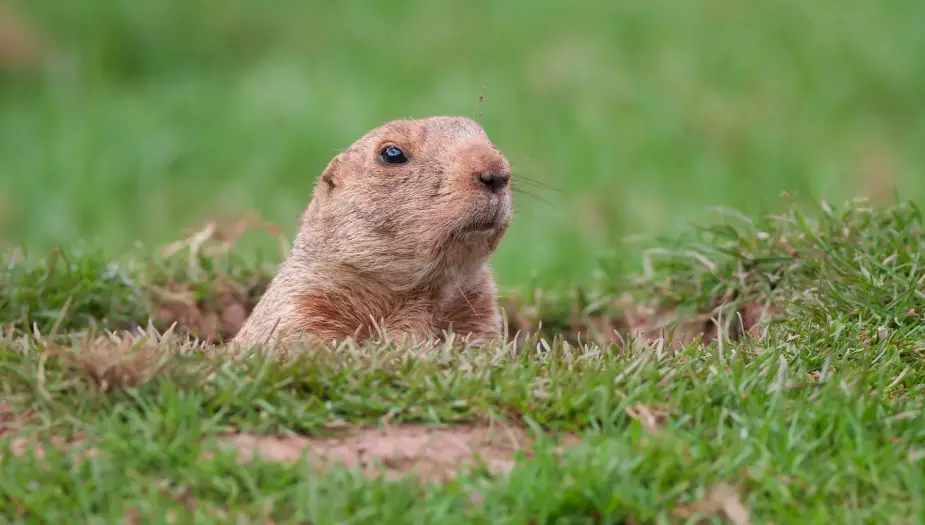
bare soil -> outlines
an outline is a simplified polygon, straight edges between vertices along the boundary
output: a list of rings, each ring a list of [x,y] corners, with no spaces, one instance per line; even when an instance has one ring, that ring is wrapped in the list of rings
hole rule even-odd
[[[170,283],[170,293],[162,294],[153,315],[155,322],[163,327],[174,325],[181,330],[186,331],[212,344],[222,341],[230,341],[243,325],[256,302],[226,286],[216,286],[215,294],[207,299],[195,300],[189,285],[178,283]]]
[[[498,424],[491,426],[483,424],[448,427],[403,424],[386,425],[381,428],[357,428],[340,437],[313,437],[297,435],[264,435],[248,432],[238,432],[221,435],[218,439],[220,448],[235,450],[242,463],[257,459],[291,464],[305,457],[314,468],[327,469],[337,465],[358,470],[371,478],[382,474],[389,480],[412,474],[426,481],[445,482],[457,476],[465,469],[480,466],[495,474],[509,472],[518,454],[531,458],[534,440],[524,428]],[[44,458],[46,446],[58,449],[73,449],[79,458],[93,457],[98,453],[84,436],[75,435],[67,438],[55,436],[41,442],[27,437],[15,437],[9,442],[8,451],[16,457],[31,452],[39,459]],[[570,433],[559,438],[560,447],[575,443],[578,438]],[[11,428],[7,435],[16,431]]]
[[[432,481],[445,481],[458,475],[462,469],[480,465],[495,473],[502,473],[510,470],[518,453],[531,458],[533,441],[524,429],[511,426],[470,425],[451,427],[430,427],[422,425],[386,425],[382,428],[360,428],[344,437],[266,436],[249,433],[238,433],[222,436],[219,441],[226,447],[234,447],[242,461],[249,461],[255,456],[264,460],[294,462],[305,456],[317,468],[328,468],[337,465],[360,470],[370,477],[380,473],[391,479],[410,474]],[[565,443],[573,442],[576,438],[570,434],[563,439]]]

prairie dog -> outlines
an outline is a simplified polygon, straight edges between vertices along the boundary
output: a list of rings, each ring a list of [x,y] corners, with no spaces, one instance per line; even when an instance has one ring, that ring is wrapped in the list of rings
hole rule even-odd
[[[437,337],[446,329],[478,346],[501,338],[502,322],[497,302],[496,285],[488,262],[508,228],[512,217],[511,165],[478,123],[468,118],[451,116],[409,120],[395,120],[375,128],[331,160],[318,179],[291,250],[267,290],[234,340],[249,347],[269,341],[288,342],[318,338],[328,341],[354,337],[360,341],[377,336],[380,328],[394,341],[422,340]]]

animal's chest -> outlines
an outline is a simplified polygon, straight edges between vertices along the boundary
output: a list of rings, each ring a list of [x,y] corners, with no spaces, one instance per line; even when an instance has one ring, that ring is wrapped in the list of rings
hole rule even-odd
[[[372,294],[367,295],[340,293],[316,293],[302,302],[302,321],[300,328],[341,340],[348,337],[356,337],[361,340],[376,337],[384,332],[394,338],[411,336],[420,339],[440,336],[443,332],[451,329],[455,332],[469,330],[478,317],[477,305],[465,295],[442,289],[430,289],[402,295]]]

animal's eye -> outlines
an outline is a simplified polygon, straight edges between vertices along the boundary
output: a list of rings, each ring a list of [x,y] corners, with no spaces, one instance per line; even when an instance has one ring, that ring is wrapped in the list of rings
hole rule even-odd
[[[387,164],[397,165],[406,163],[408,160],[407,158],[400,148],[391,145],[382,149],[380,153],[380,159]]]

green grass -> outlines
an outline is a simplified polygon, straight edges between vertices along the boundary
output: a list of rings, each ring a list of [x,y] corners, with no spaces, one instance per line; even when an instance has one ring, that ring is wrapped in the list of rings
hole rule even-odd
[[[653,247],[658,249],[631,289],[641,302],[687,313],[735,311],[737,301],[770,301],[782,308],[782,318],[756,336],[689,346],[568,344],[553,334],[500,348],[396,348],[385,344],[228,356],[223,347],[200,346],[177,332],[147,340],[124,336],[143,354],[132,354],[85,331],[101,304],[129,304],[154,282],[189,278],[189,267],[180,260],[126,266],[124,279],[103,282],[102,265],[72,262],[80,276],[69,282],[64,268],[30,259],[11,266],[2,289],[2,322],[22,324],[19,311],[54,311],[67,297],[96,294],[97,302],[73,299],[62,315],[40,318],[44,336],[8,331],[0,346],[3,399],[13,413],[34,412],[0,439],[0,443],[24,436],[44,445],[44,457],[3,454],[0,468],[0,514],[13,522],[56,522],[76,515],[89,522],[115,522],[128,511],[145,522],[161,522],[170,513],[183,522],[232,521],[406,523],[410,522],[549,523],[668,523],[678,507],[703,499],[711,486],[731,485],[754,523],[917,523],[925,517],[925,296],[925,249],[920,212],[912,202],[885,208],[850,202],[844,206],[796,207],[772,219],[738,218]],[[531,457],[520,457],[510,472],[498,474],[477,467],[442,485],[412,477],[390,482],[344,468],[321,472],[305,463],[281,464],[260,460],[240,465],[232,452],[218,446],[218,436],[231,430],[337,436],[345,424],[383,422],[446,425],[475,422],[525,426],[541,438]],[[244,265],[224,259],[203,267],[202,282],[246,281]],[[77,448],[91,446],[96,454],[85,458],[47,445],[50,436],[78,436]],[[626,410],[641,405],[666,414],[657,429],[649,428]],[[592,304],[615,300],[620,284],[585,295]],[[579,438],[561,455],[553,449],[564,431]],[[43,294],[26,294],[42,277],[47,284]],[[737,290],[720,303],[709,299],[730,288]],[[143,356],[120,364],[113,356]],[[585,313],[607,310],[588,305]]]
[[[587,1],[567,6],[541,1],[453,3],[408,1],[319,4],[233,0],[217,8],[212,2],[181,0],[106,1],[32,0],[18,3],[46,41],[47,59],[39,71],[4,74],[0,88],[0,235],[44,252],[82,240],[116,258],[140,239],[150,245],[174,240],[181,229],[198,227],[204,219],[258,211],[292,236],[316,177],[333,154],[385,119],[438,114],[474,115],[483,82],[489,82],[480,118],[520,173],[547,187],[521,186],[550,204],[520,193],[517,218],[494,263],[503,285],[526,286],[533,270],[544,285],[561,286],[588,280],[599,259],[617,256],[624,263],[637,261],[637,248],[618,244],[622,236],[654,231],[679,232],[690,220],[707,221],[706,206],[727,206],[757,215],[778,209],[781,190],[811,201],[824,197],[837,203],[858,193],[878,195],[895,183],[905,198],[922,199],[925,133],[920,100],[925,81],[922,2],[899,0],[887,4],[787,0],[764,5],[712,1],[669,6],[655,3]],[[275,255],[275,244],[255,238],[251,246]]]

